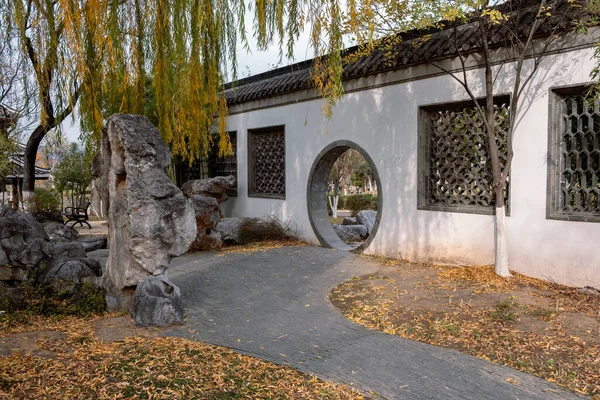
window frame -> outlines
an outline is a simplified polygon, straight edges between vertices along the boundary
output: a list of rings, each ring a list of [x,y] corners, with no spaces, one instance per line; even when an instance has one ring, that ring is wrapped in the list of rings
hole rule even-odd
[[[237,150],[238,144],[238,136],[236,130],[227,131],[230,137],[230,141],[232,141],[232,148],[233,154],[226,157],[234,157],[235,159],[236,172],[235,173],[236,183],[234,188],[229,189],[225,192],[228,196],[233,197],[238,197],[238,177],[239,173],[238,162],[238,154]],[[215,172],[219,163],[224,163],[226,158],[218,157],[218,146],[214,146],[209,164],[209,175],[213,175],[211,177],[219,176],[223,176],[223,174],[219,174]],[[218,137],[216,140],[218,141]]]
[[[588,82],[569,85],[552,87],[549,89],[548,128],[547,174],[546,209],[546,219],[579,222],[583,222],[600,223],[600,213],[596,215],[578,212],[570,212],[561,210],[561,193],[563,181],[561,152],[562,150],[562,119],[559,115],[561,104],[560,97],[565,96],[581,94],[592,86],[593,82]]]
[[[422,105],[418,107],[418,131],[417,172],[418,176],[417,185],[417,209],[420,210],[461,213],[483,215],[495,215],[496,208],[493,204],[489,206],[471,205],[451,205],[430,203],[428,197],[428,191],[427,187],[430,168],[430,149],[431,121],[429,115],[434,112],[463,109],[469,107],[473,107],[473,100],[470,99]],[[507,197],[505,204],[506,217],[511,215],[511,201],[510,178],[512,174],[508,174]],[[507,102],[510,106],[512,100],[510,94],[502,93],[494,96],[494,103],[502,103]],[[478,98],[477,100],[480,105],[485,106],[486,98]],[[507,137],[507,147],[510,148],[510,142],[511,138]]]
[[[247,193],[248,197],[282,200],[286,199],[287,188],[286,187],[287,183],[286,158],[286,150],[285,146],[286,142],[285,137],[285,125],[274,125],[272,126],[249,129],[247,130],[248,168],[248,186]],[[256,192],[256,183],[254,174],[255,160],[254,142],[256,135],[265,134],[268,133],[277,133],[283,135],[283,157],[284,163],[283,168],[284,194],[268,193],[262,193]]]

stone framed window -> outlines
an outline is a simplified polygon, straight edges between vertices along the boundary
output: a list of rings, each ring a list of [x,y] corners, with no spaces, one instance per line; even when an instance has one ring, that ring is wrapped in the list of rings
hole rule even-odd
[[[236,177],[236,182],[238,177],[237,170],[237,132],[234,131],[229,132],[230,141],[232,146],[232,154],[228,156],[222,157],[218,157],[218,145],[214,145],[213,155],[210,164],[209,163],[211,177],[220,176],[228,176],[232,175]],[[238,196],[237,183],[236,187],[226,191],[226,194],[230,196]]]
[[[492,189],[493,179],[484,123],[472,101],[465,101],[420,107],[419,111],[418,196],[418,209],[481,214],[494,214],[495,210],[494,194]],[[498,139],[501,163],[505,164],[507,152],[507,139],[510,96],[497,96],[495,103],[497,124],[503,133]],[[509,183],[504,194],[508,215],[509,209]]]
[[[278,126],[265,128],[248,130],[248,147],[249,151],[248,168],[248,195],[251,197],[259,197],[279,199],[285,199],[285,131],[284,126]]]
[[[600,101],[587,96],[588,86],[569,87],[552,89],[550,95],[550,112],[548,162],[547,218],[558,219],[591,222],[600,222]]]

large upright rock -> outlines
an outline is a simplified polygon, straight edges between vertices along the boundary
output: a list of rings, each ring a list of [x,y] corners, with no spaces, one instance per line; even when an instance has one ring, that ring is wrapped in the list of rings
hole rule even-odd
[[[212,197],[216,199],[218,203],[220,203],[228,199],[228,197],[225,192],[229,189],[232,189],[236,184],[236,178],[232,175],[226,177],[222,176],[218,176],[213,178],[187,181],[183,184],[181,189],[187,197],[191,197],[197,195],[208,197]]]
[[[107,128],[103,133],[99,157],[94,164],[94,173],[101,176],[97,180],[107,186],[99,191],[109,197],[102,200],[108,205],[108,231],[109,253],[102,285],[108,290],[107,301],[110,308],[129,309],[133,289],[141,280],[151,275],[161,275],[166,271],[172,258],[186,252],[196,236],[195,212],[192,203],[169,179],[165,172],[171,160],[169,149],[161,139],[159,131],[144,117],[131,115],[114,115],[107,120]]]

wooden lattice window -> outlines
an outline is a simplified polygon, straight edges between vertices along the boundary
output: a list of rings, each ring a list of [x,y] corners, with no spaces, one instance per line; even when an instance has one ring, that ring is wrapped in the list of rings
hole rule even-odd
[[[236,177],[236,183],[237,181],[237,135],[235,131],[229,132],[230,141],[232,146],[232,154],[228,156],[222,157],[218,157],[218,145],[215,145],[213,157],[210,164],[210,173],[211,177],[220,176],[228,176],[232,175]],[[236,187],[225,192],[231,196],[237,196],[237,184]]]
[[[484,121],[471,101],[441,105],[422,107],[420,111],[419,160],[419,209],[488,214],[493,214],[495,202],[493,188],[493,178]],[[497,139],[502,167],[506,161],[509,102],[509,96],[495,98],[496,123],[501,133]],[[504,193],[505,201],[508,206],[508,181]]]
[[[578,87],[553,90],[551,98],[551,120],[549,138],[549,156],[548,203],[548,218],[600,222],[600,101],[587,95],[588,87]]]
[[[248,170],[249,178],[249,196],[285,199],[285,135],[283,126],[253,130],[248,131],[249,151],[249,166]]]

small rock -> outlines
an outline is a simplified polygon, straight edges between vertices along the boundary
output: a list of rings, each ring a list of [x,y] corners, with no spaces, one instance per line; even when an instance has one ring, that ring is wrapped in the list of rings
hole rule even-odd
[[[236,183],[236,178],[231,175],[226,177],[220,176],[207,179],[193,180],[186,182],[182,185],[181,189],[186,196],[191,198],[195,195],[198,195],[215,198],[220,203],[228,199],[225,193],[228,189],[235,187]]]
[[[78,241],[83,245],[83,246],[86,253],[101,249],[106,249],[107,247],[107,239],[105,238],[83,238]]]
[[[64,224],[52,221],[47,221],[42,224],[44,229],[47,233],[51,242],[68,242],[76,240],[79,234],[75,229]]]
[[[150,276],[141,280],[138,285],[133,296],[132,315],[136,326],[166,326],[176,324],[182,324],[184,319],[184,311],[183,304],[180,297],[180,290],[163,275],[157,276]]]
[[[364,210],[359,212],[358,212],[356,216],[356,219],[358,223],[365,226],[367,230],[367,235],[370,234],[375,224],[377,215],[376,211],[370,210]]]
[[[356,217],[345,217],[343,220],[342,225],[358,225]]]
[[[222,241],[232,244],[239,244],[239,230],[242,220],[241,218],[234,217],[236,218],[224,218],[215,226],[214,230],[220,233]]]
[[[82,284],[85,277],[97,277],[100,270],[100,265],[97,261],[90,259],[68,259],[57,262],[50,270],[47,274],[44,283],[52,284],[56,291],[71,291],[76,284]]]
[[[356,242],[364,240],[368,236],[367,229],[364,225],[334,225],[333,227],[336,233],[342,241],[347,242]]]

